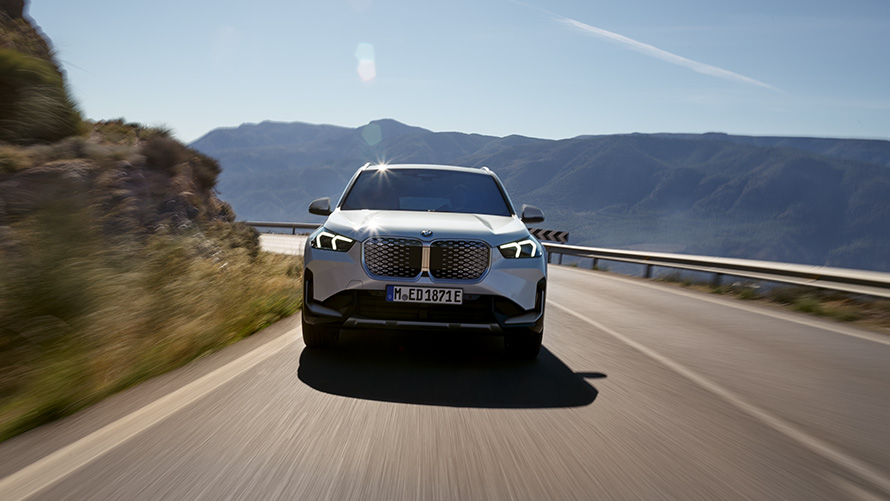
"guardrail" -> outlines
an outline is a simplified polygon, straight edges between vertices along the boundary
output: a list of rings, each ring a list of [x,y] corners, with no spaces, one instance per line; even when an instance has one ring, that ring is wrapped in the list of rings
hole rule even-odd
[[[255,227],[262,228],[288,228],[292,229],[292,235],[296,235],[296,229],[315,229],[319,227],[320,223],[302,223],[280,222],[244,221],[245,224]]]
[[[709,273],[713,274],[713,285],[718,286],[724,276],[741,277],[773,282],[786,283],[890,298],[890,273],[886,273],[839,268],[728,258],[587,247],[560,244],[544,243],[550,256],[559,255],[559,265],[562,260],[561,255],[567,255],[593,259],[592,267],[596,267],[600,260],[633,263],[644,265],[643,277],[651,279],[653,268],[662,267]]]
[[[592,259],[592,267],[596,267],[600,261],[616,261],[643,265],[643,277],[650,278],[655,267],[686,270],[713,274],[713,285],[718,286],[723,278],[728,276],[813,287],[890,298],[890,273],[752,260],[613,249],[577,246],[543,242],[548,252],[548,261],[554,256],[559,256],[557,264],[562,264],[562,255]],[[247,221],[246,224],[256,227],[281,228],[291,228],[294,235],[297,229],[315,229],[320,225],[315,223],[262,222]]]

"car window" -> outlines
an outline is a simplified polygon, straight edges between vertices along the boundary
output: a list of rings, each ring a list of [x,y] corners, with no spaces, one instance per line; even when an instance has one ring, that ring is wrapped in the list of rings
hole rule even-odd
[[[494,179],[489,175],[482,173],[420,169],[380,169],[364,171],[360,174],[346,196],[341,206],[341,210],[358,210],[362,209],[449,212],[482,214],[508,216],[512,214],[504,195]]]

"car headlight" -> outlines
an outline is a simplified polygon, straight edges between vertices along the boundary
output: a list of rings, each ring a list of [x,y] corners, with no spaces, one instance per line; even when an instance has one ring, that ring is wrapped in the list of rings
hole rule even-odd
[[[310,244],[311,248],[344,252],[348,251],[354,245],[355,240],[333,232],[323,227],[310,235]]]
[[[497,246],[501,253],[506,258],[530,258],[542,256],[540,245],[532,239],[524,239]]]

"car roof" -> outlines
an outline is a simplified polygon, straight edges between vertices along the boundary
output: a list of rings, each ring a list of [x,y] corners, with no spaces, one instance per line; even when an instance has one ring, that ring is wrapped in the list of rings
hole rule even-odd
[[[486,167],[479,168],[437,164],[375,164],[367,163],[359,170],[377,170],[384,168],[388,170],[393,169],[413,169],[436,170],[444,170],[451,171],[468,172],[491,175],[494,174]]]

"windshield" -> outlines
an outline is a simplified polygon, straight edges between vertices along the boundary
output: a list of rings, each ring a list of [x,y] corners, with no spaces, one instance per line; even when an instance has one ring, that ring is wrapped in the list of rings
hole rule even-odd
[[[482,214],[508,216],[513,215],[504,195],[494,179],[489,174],[443,170],[414,169],[380,169],[364,171],[360,174],[346,196],[341,206],[341,210],[358,210],[362,209],[449,212]]]

